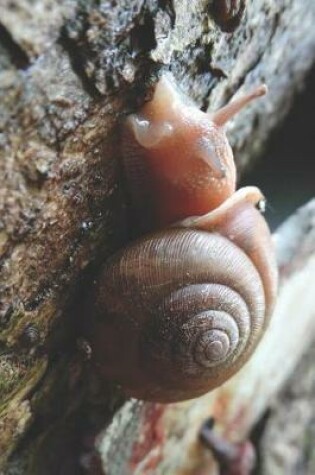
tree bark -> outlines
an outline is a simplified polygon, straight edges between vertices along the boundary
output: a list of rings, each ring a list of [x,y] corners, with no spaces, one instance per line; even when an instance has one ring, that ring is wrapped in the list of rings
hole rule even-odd
[[[101,407],[102,420],[109,420],[122,399],[116,390],[107,389],[102,399],[96,382],[91,378],[82,345],[76,344],[80,336],[77,314],[101,262],[125,241],[125,211],[122,180],[119,164],[119,123],[122,117],[142,103],[160,71],[170,69],[183,89],[202,109],[216,108],[229,100],[233,94],[263,80],[269,84],[270,93],[265,101],[259,101],[234,120],[228,131],[239,169],[243,169],[262,149],[268,137],[288,111],[295,92],[302,87],[304,78],[313,63],[315,51],[315,6],[313,1],[291,0],[253,0],[243,12],[241,1],[236,3],[240,12],[227,13],[215,7],[217,2],[202,0],[178,1],[111,1],[2,0],[0,10],[0,299],[0,467],[17,448],[22,455],[12,461],[21,465],[21,473],[48,473],[51,468],[48,462],[40,466],[38,453],[46,454],[44,447],[55,447],[56,453],[67,440],[71,446],[81,420],[91,414],[91,407]]]
[[[262,462],[262,475],[271,475],[275,473],[284,473],[288,475],[296,475],[301,474],[310,475],[315,472],[315,453],[314,449],[315,429],[315,368],[314,364],[315,352],[315,343],[307,350],[289,381],[271,406],[272,412],[267,421],[263,438],[261,442]]]

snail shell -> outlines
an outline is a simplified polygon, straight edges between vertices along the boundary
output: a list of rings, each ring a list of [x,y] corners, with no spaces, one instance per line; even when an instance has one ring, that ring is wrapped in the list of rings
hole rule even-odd
[[[265,198],[256,187],[248,187],[235,191],[236,174],[233,156],[224,131],[225,122],[251,100],[264,94],[267,88],[261,86],[210,115],[202,112],[180,94],[169,78],[163,77],[158,83],[152,99],[139,112],[128,117],[123,130],[123,155],[133,213],[133,223],[140,232],[149,231],[108,260],[103,267],[89,303],[90,323],[88,339],[92,349],[92,361],[102,377],[120,384],[129,396],[160,402],[180,401],[198,396],[220,385],[235,373],[248,359],[258,344],[268,323],[274,304],[277,285],[277,273],[273,248],[268,227],[258,209]]]
[[[276,272],[265,272],[269,267],[275,269],[269,232],[264,220],[255,205],[262,196],[256,188],[245,188],[234,194],[229,203],[207,215],[207,220],[182,223],[174,227],[144,236],[130,245],[111,259],[103,269],[98,288],[93,297],[97,323],[91,336],[95,361],[100,362],[99,371],[104,377],[120,383],[128,395],[139,398],[165,402],[177,401],[196,397],[221,384],[238,370],[250,356],[258,343],[268,322],[272,309],[276,291]],[[243,248],[239,246],[241,240],[244,244]]]

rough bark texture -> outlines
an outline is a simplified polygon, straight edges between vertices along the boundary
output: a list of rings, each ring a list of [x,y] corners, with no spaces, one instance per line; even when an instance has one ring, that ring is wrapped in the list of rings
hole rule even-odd
[[[272,415],[268,420],[262,442],[262,475],[269,475],[284,473],[288,475],[296,475],[300,474],[311,475],[315,473],[315,452],[314,448],[315,432],[315,369],[314,365],[315,357],[315,344],[306,352],[289,382],[271,407]]]
[[[63,441],[78,428],[79,417],[72,418],[78,408],[101,405],[104,420],[120,402],[118,393],[109,389],[100,404],[97,386],[91,379],[82,349],[78,351],[77,338],[79,334],[77,311],[101,261],[124,241],[124,207],[119,162],[117,127],[122,117],[144,100],[159,71],[170,68],[184,90],[203,108],[214,108],[224,103],[238,90],[266,79],[270,88],[270,95],[243,113],[230,125],[230,135],[239,167],[244,167],[255,153],[260,151],[270,132],[287,112],[292,98],[314,60],[315,46],[315,5],[313,1],[291,0],[256,0],[249,3],[239,26],[237,16],[229,19],[212,9],[216,2],[201,0],[179,1],[120,1],[2,0],[0,9],[0,320],[0,467],[20,443],[21,451],[28,454],[22,473],[45,474],[50,464],[38,465],[37,453],[47,454],[43,447],[50,446],[50,439]],[[23,437],[30,427],[30,447]]]

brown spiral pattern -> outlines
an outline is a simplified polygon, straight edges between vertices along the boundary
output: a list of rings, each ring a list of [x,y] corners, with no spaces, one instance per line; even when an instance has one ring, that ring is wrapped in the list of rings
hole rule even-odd
[[[104,362],[101,369],[107,376],[122,384],[130,395],[140,398],[163,401],[179,400],[197,396],[221,384],[241,367],[257,345],[265,326],[265,294],[261,277],[248,256],[232,242],[218,234],[188,229],[171,229],[144,237],[129,246],[105,267],[102,277],[102,291],[96,298],[96,305],[99,310],[100,334],[107,334],[111,342],[120,342],[114,346],[107,342],[103,346],[96,344],[97,357]]]

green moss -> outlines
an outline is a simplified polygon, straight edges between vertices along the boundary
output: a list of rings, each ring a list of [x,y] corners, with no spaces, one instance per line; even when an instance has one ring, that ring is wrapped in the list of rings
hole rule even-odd
[[[16,386],[21,379],[25,376],[28,367],[27,362],[19,359],[15,355],[5,354],[0,356],[0,401],[13,391]]]
[[[5,463],[8,457],[14,450],[22,433],[24,433],[32,420],[33,416],[30,404],[28,400],[28,396],[43,376],[46,369],[47,363],[45,359],[41,360],[26,356],[15,356],[12,354],[3,352],[0,356],[0,467]]]
[[[6,317],[9,321],[9,324],[2,329],[0,329],[0,342],[4,343],[8,346],[14,339],[14,332],[13,330],[16,323],[23,319],[25,315],[23,304],[19,302],[13,306],[13,305],[8,309]],[[1,378],[1,371],[0,376]],[[1,398],[1,392],[0,395]]]
[[[12,402],[14,400],[22,400],[36,383],[42,376],[46,368],[46,360],[35,360],[34,358],[23,355],[22,356],[18,356],[11,353],[2,353],[0,356],[0,415],[5,409],[8,402]]]

